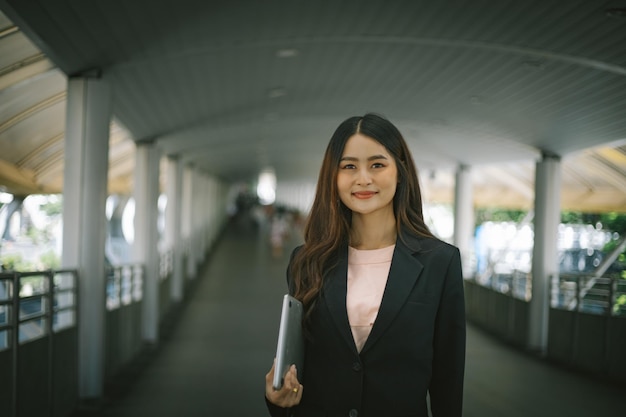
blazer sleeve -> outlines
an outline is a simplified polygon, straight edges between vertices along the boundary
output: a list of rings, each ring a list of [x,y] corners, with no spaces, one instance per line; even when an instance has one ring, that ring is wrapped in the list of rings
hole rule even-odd
[[[439,307],[437,314],[434,341],[434,354],[431,384],[429,389],[432,417],[462,417],[463,399],[463,388],[465,361],[466,337],[466,329],[464,287],[459,249],[455,248],[449,260]]]

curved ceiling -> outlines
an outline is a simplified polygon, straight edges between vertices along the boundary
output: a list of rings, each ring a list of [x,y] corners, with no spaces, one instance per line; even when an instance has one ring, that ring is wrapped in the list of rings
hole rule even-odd
[[[476,205],[532,208],[535,162],[545,153],[563,158],[563,208],[587,211],[626,210],[626,1],[549,0],[513,1],[498,0],[392,1],[211,1],[35,0],[0,0],[0,73],[0,186],[13,193],[59,192],[62,187],[66,76],[98,73],[113,86],[114,121],[111,126],[110,191],[128,193],[132,186],[133,141],[153,140],[165,155],[176,155],[198,169],[230,181],[248,180],[271,166],[280,179],[314,181],[325,146],[336,125],[348,116],[373,111],[386,115],[400,127],[412,149],[430,201],[451,201],[454,171],[459,164],[472,166]]]

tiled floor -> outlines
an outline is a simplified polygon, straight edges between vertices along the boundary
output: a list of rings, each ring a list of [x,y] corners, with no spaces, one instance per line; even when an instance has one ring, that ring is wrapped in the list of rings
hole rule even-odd
[[[288,253],[279,259],[272,258],[265,238],[245,227],[231,228],[225,233],[207,264],[202,270],[185,307],[179,313],[174,327],[163,333],[164,340],[156,351],[144,359],[139,371],[121,378],[109,387],[109,399],[101,411],[92,413],[103,417],[229,417],[266,416],[264,401],[264,376],[271,365],[274,353],[281,298],[285,288],[285,269]],[[626,415],[626,394],[624,388],[606,384],[560,368],[503,344],[470,325],[468,329],[468,342],[464,415],[468,417],[577,417]]]

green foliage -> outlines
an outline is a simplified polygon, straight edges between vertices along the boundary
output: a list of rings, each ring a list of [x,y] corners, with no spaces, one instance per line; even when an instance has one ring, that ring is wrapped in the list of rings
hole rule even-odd
[[[600,224],[604,230],[608,230],[618,233],[623,236],[626,232],[626,213],[609,212],[607,213],[588,213],[564,211],[561,214],[561,222],[567,224],[590,224],[595,226]]]
[[[38,271],[52,269],[59,269],[61,264],[59,256],[53,251],[51,250],[44,253],[40,256],[38,263],[34,263],[23,259],[22,255],[14,253],[12,254],[7,254],[0,256],[0,264],[5,270],[22,272],[31,271]]]
[[[605,230],[616,232],[621,236],[626,235],[626,213],[609,212],[607,213],[589,213],[566,211],[561,212],[561,222],[565,224],[589,224],[595,227],[599,225]],[[501,222],[509,221],[519,223],[523,220],[527,213],[526,211],[495,208],[481,208],[476,210],[475,216],[477,226],[488,221]]]
[[[62,199],[59,198],[53,201],[48,200],[48,202],[40,205],[40,209],[49,217],[57,216],[62,214],[62,207],[63,209]]]
[[[613,306],[613,310],[616,314],[626,307],[626,294],[621,294],[616,300],[614,305]]]
[[[621,254],[619,254],[614,264],[618,270],[621,269],[621,272],[619,276],[623,279],[626,279],[626,248]],[[607,254],[611,253],[619,244],[619,239],[614,239],[610,241],[603,247],[602,251]]]
[[[44,253],[40,256],[40,261],[42,269],[59,269],[61,264],[59,256],[52,250]]]
[[[26,231],[26,236],[31,239],[32,243],[36,245],[40,242],[41,232],[37,229],[33,227],[29,227]]]
[[[496,222],[514,222],[519,223],[523,220],[527,213],[527,211],[518,210],[514,210],[495,208],[478,208],[475,213],[476,222],[476,226],[483,224],[483,223],[491,221]]]
[[[35,265],[31,262],[25,261],[20,254],[7,254],[0,257],[0,263],[4,270],[15,271],[31,271],[35,270]]]

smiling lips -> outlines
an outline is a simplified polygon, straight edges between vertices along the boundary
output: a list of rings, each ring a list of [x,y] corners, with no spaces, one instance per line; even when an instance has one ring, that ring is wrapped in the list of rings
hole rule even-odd
[[[361,192],[356,192],[352,193],[353,196],[359,199],[368,199],[372,197],[377,193],[373,191],[359,191]]]

